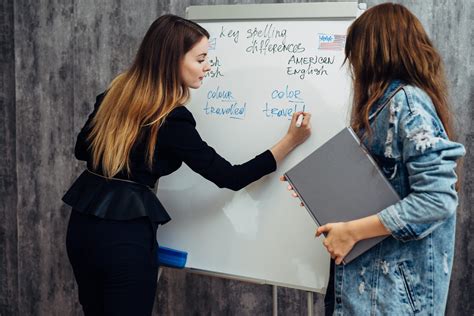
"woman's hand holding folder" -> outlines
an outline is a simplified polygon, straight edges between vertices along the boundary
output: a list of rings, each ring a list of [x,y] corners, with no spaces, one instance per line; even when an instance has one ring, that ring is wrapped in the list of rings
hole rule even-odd
[[[357,242],[357,236],[355,236],[354,231],[351,227],[352,220],[349,222],[329,223],[318,228],[315,236],[318,237],[324,234],[326,237],[323,244],[327,250],[330,254],[332,259],[334,259],[336,264],[341,264],[345,256],[349,253]]]
[[[291,185],[288,185],[288,190],[292,192],[291,195],[295,198],[299,197],[298,196],[298,195],[293,189]],[[285,177],[284,176],[280,176],[279,180],[283,182],[287,181]],[[300,206],[303,207],[304,207],[304,203],[302,202],[300,202]]]
[[[350,252],[356,243],[361,240],[381,236],[391,235],[390,231],[384,226],[377,215],[370,216],[355,220],[346,222],[330,223],[318,227],[315,236],[319,238],[322,234],[326,237],[323,244],[331,256],[332,259],[334,259],[336,264],[341,264],[346,255]],[[288,185],[288,189],[293,197],[297,199],[298,195],[293,189],[291,185]],[[279,181],[286,181],[285,177],[281,176]],[[305,205],[301,202],[300,202],[300,207]]]

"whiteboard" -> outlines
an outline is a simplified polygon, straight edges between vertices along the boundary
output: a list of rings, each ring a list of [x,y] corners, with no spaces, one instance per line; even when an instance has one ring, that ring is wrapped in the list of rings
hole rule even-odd
[[[211,33],[209,55],[212,67],[201,88],[193,91],[188,107],[195,117],[200,136],[221,155],[235,165],[242,163],[274,145],[287,132],[292,112],[303,110],[312,113],[312,137],[288,156],[275,172],[237,192],[219,188],[184,166],[171,175],[160,179],[158,195],[173,220],[160,228],[157,237],[160,245],[187,251],[188,255],[186,266],[189,270],[262,283],[271,284],[324,293],[327,285],[330,259],[320,240],[314,237],[317,226],[306,210],[298,205],[298,201],[290,196],[286,184],[279,181],[278,177],[305,157],[347,125],[349,116],[350,78],[346,67],[341,66],[344,59],[344,41],[348,26],[356,15],[356,4],[351,4],[352,17],[338,17],[336,12],[347,12],[348,3],[341,3],[334,9],[335,3],[317,3],[313,11],[317,18],[287,19],[292,14],[308,14],[308,4],[221,6],[197,7],[194,18]],[[269,18],[269,12],[283,12],[282,18]],[[239,20],[236,7],[247,7]],[[248,19],[249,12],[258,16]],[[193,18],[190,10],[187,17]]]

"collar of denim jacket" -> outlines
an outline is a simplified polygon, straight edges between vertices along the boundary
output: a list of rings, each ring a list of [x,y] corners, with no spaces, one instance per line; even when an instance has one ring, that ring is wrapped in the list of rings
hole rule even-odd
[[[377,101],[375,106],[373,106],[369,113],[369,121],[371,121],[382,109],[393,96],[399,90],[405,85],[407,85],[401,80],[396,79],[391,82],[381,98]]]

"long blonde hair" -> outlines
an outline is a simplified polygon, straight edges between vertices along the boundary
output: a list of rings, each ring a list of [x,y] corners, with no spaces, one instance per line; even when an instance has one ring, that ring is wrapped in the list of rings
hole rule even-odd
[[[398,79],[422,89],[429,95],[449,137],[455,137],[452,125],[452,115],[448,101],[447,88],[443,64],[440,56],[427,35],[420,22],[408,9],[398,4],[386,3],[372,7],[355,20],[349,29],[345,49],[346,58],[344,62],[349,61],[352,73],[354,89],[354,94],[351,119],[351,124],[355,131],[365,130],[370,136],[369,114],[371,109],[382,96],[392,80]]]
[[[189,98],[189,88],[183,84],[180,74],[180,66],[185,54],[205,36],[209,39],[209,33],[194,22],[172,15],[164,15],[154,21],[148,30],[143,40],[133,63],[129,70],[118,76],[112,81],[100,106],[91,123],[88,139],[92,153],[92,161],[94,169],[101,167],[104,176],[111,177],[124,170],[130,175],[129,155],[133,146],[143,132],[147,138],[146,162],[149,168],[152,168],[154,154],[158,131],[168,114],[175,108],[185,103]]]

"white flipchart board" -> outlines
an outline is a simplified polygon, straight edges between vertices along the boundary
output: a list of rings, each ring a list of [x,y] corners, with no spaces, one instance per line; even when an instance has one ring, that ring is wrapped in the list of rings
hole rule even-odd
[[[290,4],[204,6],[188,7],[187,17],[201,24],[210,34],[209,59],[213,67],[200,89],[193,91],[188,107],[195,117],[201,137],[221,155],[234,164],[242,163],[274,145],[286,132],[292,112],[303,110],[312,113],[313,133],[309,140],[291,153],[275,172],[237,192],[219,188],[184,166],[171,175],[160,179],[158,196],[172,217],[172,221],[158,229],[158,240],[160,245],[188,251],[186,268],[197,272],[324,293],[328,282],[329,257],[320,240],[313,237],[317,226],[304,208],[300,207],[298,200],[291,197],[284,183],[278,177],[347,125],[350,91],[350,80],[347,67],[343,67],[345,35],[348,27],[357,15],[357,3],[302,3]]]

